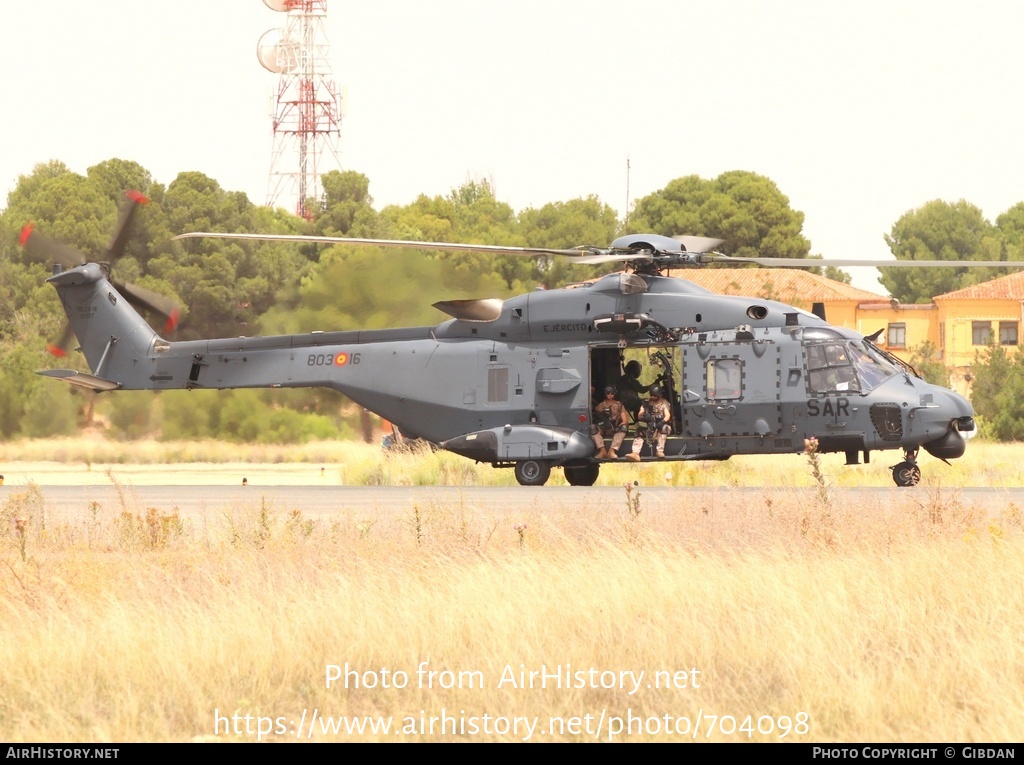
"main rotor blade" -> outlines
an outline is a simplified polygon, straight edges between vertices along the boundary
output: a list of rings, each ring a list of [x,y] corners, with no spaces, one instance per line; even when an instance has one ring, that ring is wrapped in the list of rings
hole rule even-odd
[[[608,262],[657,261],[666,267],[702,266],[712,263],[774,267],[811,268],[826,266],[846,267],[903,268],[958,268],[963,267],[1024,268],[1024,261],[972,261],[868,260],[845,259],[737,257],[710,253],[708,250],[721,244],[724,240],[703,237],[683,236],[673,238],[687,248],[684,253],[644,250],[633,252],[588,246],[569,249],[537,248],[441,242],[431,242],[303,235],[281,235],[211,232],[188,232],[174,237],[174,239],[202,238],[219,238],[257,241],[368,245],[404,249],[461,251],[500,255],[525,256],[566,256],[581,264],[598,264]]]
[[[174,239],[201,238],[215,238],[281,242],[300,242],[313,243],[370,245],[393,248],[460,251],[476,252],[488,254],[522,256],[535,256],[554,255],[578,258],[586,256],[602,254],[608,251],[596,247],[565,249],[534,248],[475,244],[356,238],[301,235],[278,235],[208,232],[189,232],[174,237]]]
[[[83,253],[69,246],[35,231],[34,223],[28,223],[23,228],[19,236],[19,242],[23,248],[33,256],[48,260],[52,263],[58,263],[66,268],[72,268],[85,264],[87,260]]]
[[[820,266],[852,267],[897,268],[959,268],[963,267],[1024,268],[1024,261],[1020,261],[926,260],[868,260],[819,258],[773,258],[739,257],[709,254],[700,256],[702,263],[731,264],[752,264],[773,267],[813,268]]]
[[[585,255],[575,258],[574,262],[581,264],[599,264],[609,262],[652,261],[655,256],[649,251],[639,251],[634,253],[624,252],[611,252],[603,254]]]
[[[689,235],[677,235],[670,237],[674,240],[681,243],[688,252],[693,252],[702,253],[714,251],[717,247],[726,241],[723,239]]]

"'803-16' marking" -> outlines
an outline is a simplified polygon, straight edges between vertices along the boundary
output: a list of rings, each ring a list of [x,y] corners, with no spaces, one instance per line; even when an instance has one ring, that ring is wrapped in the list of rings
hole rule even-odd
[[[357,365],[361,362],[361,353],[352,353],[342,352],[337,354],[309,354],[307,358],[307,366],[313,367],[322,366],[344,366],[348,364]]]

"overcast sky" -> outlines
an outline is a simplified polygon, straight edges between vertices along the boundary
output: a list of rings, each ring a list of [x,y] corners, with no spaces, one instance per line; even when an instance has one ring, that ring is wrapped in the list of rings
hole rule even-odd
[[[328,0],[327,25],[334,78],[348,96],[340,143],[342,167],[367,174],[376,206],[411,203],[418,194],[445,194],[468,179],[489,179],[498,197],[517,210],[594,194],[623,214],[627,203],[627,157],[630,163],[629,198],[634,200],[685,174],[712,178],[727,170],[748,170],[770,177],[805,218],[804,231],[817,255],[874,259],[891,257],[882,237],[902,214],[933,199],[968,200],[992,219],[1024,198],[1023,3],[1013,2],[765,0],[700,2],[685,0]],[[260,0],[155,0],[89,3],[78,0],[0,3],[0,94],[4,108],[0,129],[0,199],[38,163],[58,158],[76,172],[113,157],[136,161],[167,185],[182,171],[199,170],[257,203],[266,202],[271,153],[270,98],[276,79],[255,60],[261,33],[285,23]],[[856,284],[884,293],[872,272],[856,274]]]

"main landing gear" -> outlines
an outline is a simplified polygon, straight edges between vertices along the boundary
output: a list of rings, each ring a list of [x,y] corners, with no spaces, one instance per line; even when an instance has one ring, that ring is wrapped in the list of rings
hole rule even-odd
[[[919,483],[921,476],[921,472],[916,460],[918,449],[904,450],[904,461],[892,467],[892,473],[893,479],[897,486],[904,487],[914,486]]]
[[[541,486],[545,484],[551,475],[551,465],[550,461],[529,459],[516,462],[514,468],[515,477],[520,485],[529,486]],[[592,486],[598,478],[600,467],[597,463],[586,463],[574,465],[566,465],[563,469],[566,480],[570,486]]]
[[[583,465],[575,466],[565,466],[563,470],[566,481],[572,486],[593,486],[597,479],[599,474],[600,467],[596,462]]]

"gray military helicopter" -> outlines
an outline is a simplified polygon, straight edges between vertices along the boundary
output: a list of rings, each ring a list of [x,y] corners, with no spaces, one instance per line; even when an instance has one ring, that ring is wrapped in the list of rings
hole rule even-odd
[[[621,262],[626,269],[587,283],[510,298],[444,301],[433,304],[452,318],[434,326],[169,342],[150,327],[126,297],[167,316],[174,312],[168,302],[111,281],[110,268],[31,231],[21,237],[25,246],[58,262],[49,281],[56,289],[92,374],[61,368],[39,373],[96,391],[305,387],[333,388],[394,424],[407,436],[422,438],[467,458],[513,469],[519,484],[540,487],[559,466],[571,486],[593,486],[603,462],[591,437],[593,393],[620,379],[627,351],[644,353],[660,370],[659,381],[672,412],[663,458],[643,444],[639,461],[726,460],[734,455],[802,453],[807,439],[816,439],[818,451],[845,453],[848,465],[868,462],[872,450],[901,450],[903,459],[891,471],[897,486],[913,486],[920,480],[919,449],[945,461],[964,455],[964,434],[974,430],[973,408],[962,395],[923,380],[913,369],[855,331],[829,325],[822,317],[777,301],[714,294],[683,279],[661,275],[664,269],[723,263],[771,266],[950,266],[950,262],[822,260],[729,257],[712,252],[721,240],[636,234],[619,237],[607,248],[549,249],[324,237],[186,233],[179,237],[222,237],[572,258],[577,263]],[[115,259],[126,240],[129,211],[114,236],[108,256]],[[1024,266],[1005,262],[970,262],[969,266]]]

